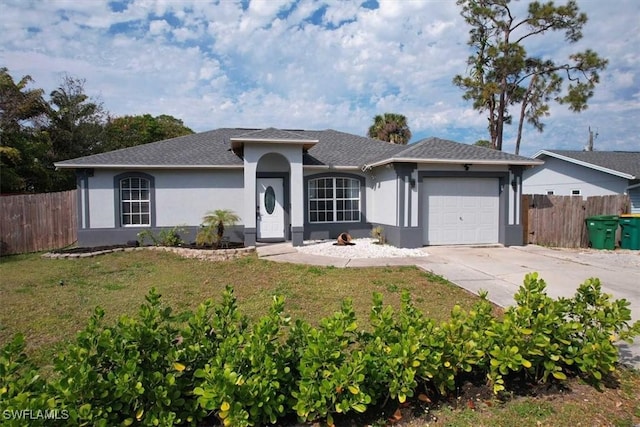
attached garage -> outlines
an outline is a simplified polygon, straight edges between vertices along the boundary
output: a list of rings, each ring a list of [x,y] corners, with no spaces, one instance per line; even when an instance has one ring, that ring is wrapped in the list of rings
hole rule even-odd
[[[471,244],[490,244],[499,242],[499,178],[433,178],[427,177],[422,181],[420,198],[422,202],[423,239],[424,245]]]

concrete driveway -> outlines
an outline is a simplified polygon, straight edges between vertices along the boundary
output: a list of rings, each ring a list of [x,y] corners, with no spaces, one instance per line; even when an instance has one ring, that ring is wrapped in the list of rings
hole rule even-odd
[[[548,295],[552,297],[568,297],[573,296],[578,286],[590,277],[596,277],[600,279],[603,291],[618,299],[623,298],[630,301],[633,321],[640,320],[640,251],[603,251],[588,249],[554,249],[531,245],[521,247],[487,247],[483,248],[454,246],[430,247],[424,249],[430,255],[427,259],[418,263],[419,267],[442,276],[464,288],[476,293],[482,289],[489,291],[489,299],[502,306],[512,305],[514,295],[527,273],[538,272],[540,277],[546,281]],[[621,344],[621,357],[624,363],[631,364],[640,370],[640,336],[633,345]]]

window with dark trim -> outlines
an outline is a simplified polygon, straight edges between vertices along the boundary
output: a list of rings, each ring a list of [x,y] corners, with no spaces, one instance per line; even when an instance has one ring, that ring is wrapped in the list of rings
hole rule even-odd
[[[308,187],[308,214],[310,223],[341,222],[360,222],[360,181],[356,179],[337,177],[323,177],[309,180]]]
[[[151,209],[150,180],[143,177],[126,177],[119,180],[120,212],[121,226],[151,226]]]

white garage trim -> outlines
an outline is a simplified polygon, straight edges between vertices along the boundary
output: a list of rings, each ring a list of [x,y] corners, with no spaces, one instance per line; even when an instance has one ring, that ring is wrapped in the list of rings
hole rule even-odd
[[[469,244],[488,244],[499,243],[499,178],[434,178],[426,177],[422,182],[421,195],[424,245]]]

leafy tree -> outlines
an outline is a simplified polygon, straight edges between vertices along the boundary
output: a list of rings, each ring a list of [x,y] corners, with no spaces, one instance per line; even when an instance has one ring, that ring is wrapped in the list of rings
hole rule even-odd
[[[43,89],[31,89],[27,87],[33,80],[29,75],[23,76],[18,82],[14,81],[7,68],[0,68],[0,192],[5,193],[32,192],[47,186],[47,173],[43,162],[49,149],[48,140],[45,134],[38,128],[37,123],[41,121],[47,110],[47,105],[43,98]]]
[[[412,135],[404,115],[393,113],[385,113],[382,115],[376,115],[373,120],[373,124],[369,127],[368,134],[369,137],[393,143],[395,144],[406,145],[410,140]]]
[[[472,100],[474,109],[488,113],[490,139],[493,147],[502,151],[504,125],[513,123],[509,107],[519,104],[518,133],[515,153],[519,152],[523,124],[525,120],[540,132],[545,128],[540,119],[549,115],[549,102],[554,101],[567,105],[571,111],[579,112],[587,108],[587,102],[592,97],[595,86],[599,81],[598,72],[606,68],[607,60],[600,58],[592,49],[570,55],[567,61],[561,63],[528,55],[525,44],[535,36],[541,36],[550,31],[564,31],[566,43],[574,43],[582,38],[582,29],[587,20],[586,14],[580,13],[575,0],[569,0],[566,5],[557,6],[551,1],[544,3],[536,1],[529,4],[526,16],[519,20],[510,9],[510,0],[458,0],[457,4],[463,8],[461,14],[471,27],[469,44],[475,52],[468,59],[469,70],[467,76],[456,75],[453,83],[464,90],[463,99]]]
[[[492,143],[488,140],[477,140],[473,145],[486,148],[494,148]]]
[[[94,154],[102,151],[105,116],[105,112],[101,104],[91,99],[85,93],[84,88],[85,80],[65,75],[60,86],[50,94],[50,107],[48,117],[49,121],[47,129],[51,139],[52,147],[50,163],[53,170],[53,162]],[[66,190],[75,188],[75,177],[72,171],[57,171],[54,176],[54,190]]]
[[[104,150],[107,151],[129,147],[190,134],[194,132],[184,125],[183,121],[168,115],[161,115],[154,117],[149,114],[144,115],[126,116],[109,119],[105,128],[106,134],[106,138]]]

